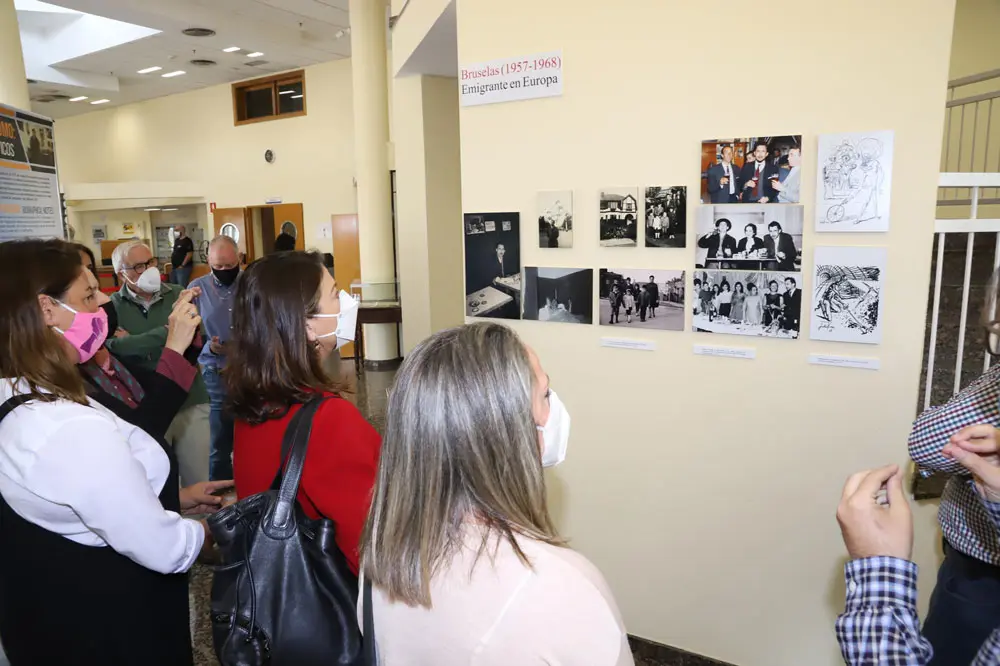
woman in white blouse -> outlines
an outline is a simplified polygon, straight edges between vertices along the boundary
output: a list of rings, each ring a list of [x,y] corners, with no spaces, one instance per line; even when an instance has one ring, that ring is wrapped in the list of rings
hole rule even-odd
[[[57,240],[0,242],[0,390],[0,579],[0,639],[12,664],[79,664],[185,666],[192,663],[186,573],[205,545],[207,532],[203,522],[182,518],[180,511],[206,511],[219,504],[207,483],[179,490],[174,459],[157,441],[89,399],[75,364],[91,358],[107,336],[106,314],[97,307],[82,311],[65,304],[93,302],[95,290],[74,247]],[[183,314],[196,319],[195,310]]]
[[[389,399],[386,428],[373,500],[361,546],[363,576],[372,581],[374,628],[380,666],[496,666],[558,664],[586,664],[590,666],[630,666],[633,662],[622,620],[612,595],[599,571],[584,557],[570,549],[556,531],[547,508],[543,467],[558,464],[566,457],[570,416],[553,391],[536,355],[510,329],[494,323],[477,323],[438,333],[422,343],[405,360]],[[363,617],[363,594],[359,604],[359,618]]]

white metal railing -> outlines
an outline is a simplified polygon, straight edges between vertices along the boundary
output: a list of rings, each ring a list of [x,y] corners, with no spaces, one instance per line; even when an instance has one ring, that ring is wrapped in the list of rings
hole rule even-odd
[[[1000,173],[967,173],[940,173],[938,187],[946,190],[969,190],[969,214],[967,218],[935,220],[935,233],[937,237],[937,250],[935,271],[932,287],[933,296],[931,313],[930,338],[927,353],[923,408],[930,407],[934,377],[941,298],[943,270],[945,262],[946,235],[957,233],[967,234],[955,371],[953,392],[957,393],[961,388],[966,326],[968,322],[971,280],[976,233],[997,233],[994,251],[994,270],[996,270],[1000,254],[1000,219],[978,218],[979,207],[983,202],[982,194],[989,188],[1000,188]],[[989,368],[991,358],[988,353],[984,353],[983,371]]]
[[[992,117],[1000,114],[1000,103],[994,105],[1000,98],[1000,68],[948,81],[944,138],[942,150],[940,171],[944,173],[954,172],[977,173],[1000,172],[1000,141],[991,133]],[[972,203],[967,189],[950,187],[939,191],[938,204],[942,206],[966,206]],[[991,185],[989,190],[980,192],[980,205],[1000,204],[1000,188]]]

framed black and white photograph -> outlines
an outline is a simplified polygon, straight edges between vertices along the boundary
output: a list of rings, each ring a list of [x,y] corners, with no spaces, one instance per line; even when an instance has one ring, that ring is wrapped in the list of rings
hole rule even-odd
[[[802,266],[803,206],[775,206],[713,205],[699,207],[696,229],[697,236],[696,267],[708,269],[761,270],[799,272]]]
[[[696,270],[694,274],[692,290],[693,331],[698,332],[795,339],[799,336],[803,297],[801,273],[787,272]]]
[[[466,316],[505,319],[519,319],[521,310],[521,275],[519,213],[507,212],[503,213],[477,213],[464,215]]]
[[[701,203],[726,204],[753,204],[800,203],[802,148],[801,134],[707,140],[702,143],[701,174]]]
[[[645,247],[682,248],[686,246],[686,186],[661,187],[656,185],[645,188]]]
[[[593,269],[526,267],[524,278],[524,319],[545,322],[554,322],[584,324],[593,324]]]
[[[605,247],[636,247],[637,243],[640,214],[638,199],[638,188],[605,188],[600,193],[600,208],[599,212],[600,226],[600,246]]]
[[[573,191],[538,192],[537,202],[539,233],[539,248],[573,248]]]
[[[603,325],[632,329],[648,329],[680,331],[684,329],[685,271],[654,269],[603,269],[599,270],[599,323]]]

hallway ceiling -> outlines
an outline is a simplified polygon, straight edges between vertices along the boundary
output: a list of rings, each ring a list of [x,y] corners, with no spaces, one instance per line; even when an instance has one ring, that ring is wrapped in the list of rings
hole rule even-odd
[[[348,0],[56,0],[51,4],[32,0],[15,0],[33,110],[49,117],[59,118],[195,89],[257,77],[350,56]],[[187,28],[207,28],[217,34],[198,38],[182,33]],[[215,61],[213,66],[191,64],[195,59]],[[186,74],[164,79],[163,74],[180,70]],[[136,73],[151,66],[163,69],[145,74]],[[92,106],[92,101],[108,99],[104,105]],[[84,96],[89,99],[73,103],[67,100]],[[237,52],[223,52],[223,48],[241,47]]]

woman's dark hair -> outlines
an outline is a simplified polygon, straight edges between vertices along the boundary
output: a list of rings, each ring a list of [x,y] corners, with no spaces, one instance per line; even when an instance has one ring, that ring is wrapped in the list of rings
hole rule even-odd
[[[778,282],[776,280],[772,280],[768,283],[769,287],[772,285],[776,287],[778,287],[780,286]]]
[[[81,243],[70,243],[71,246],[79,252],[86,254],[89,257],[92,268],[93,267],[92,271],[96,278],[98,264],[95,256],[92,250],[87,246]]]
[[[296,238],[285,232],[281,232],[275,239],[273,248],[275,252],[295,251]]]
[[[730,283],[724,281],[721,286],[724,289],[728,288],[728,290],[732,290]]]
[[[721,290],[719,286],[719,285],[712,284],[712,291],[716,293],[720,292]]]
[[[736,288],[738,287],[741,292],[745,293],[744,285],[740,282],[736,281],[733,288],[735,293]]]
[[[757,285],[754,283],[748,282],[746,286],[747,291],[749,291],[754,289],[758,289]]]
[[[750,229],[753,231],[753,235],[757,237],[757,232],[758,233],[756,224],[752,223],[747,223],[749,224],[745,225],[744,231],[748,230],[746,229]]]
[[[317,313],[323,275],[327,273],[320,254],[316,252],[289,252],[268,255],[250,265],[243,273],[238,283],[232,315],[232,334],[224,375],[228,396],[228,407],[235,418],[254,425],[283,416],[291,405],[305,402],[318,391],[339,392],[340,387],[327,375],[314,344],[308,338],[306,324],[309,317]]]
[[[36,400],[46,402],[62,399],[88,405],[84,385],[75,363],[65,354],[58,334],[46,325],[38,297],[43,294],[60,300],[75,280],[79,278],[82,268],[82,260],[76,247],[62,240],[25,240],[0,243],[0,341],[0,375],[15,382],[24,381],[27,385],[27,394]]]

